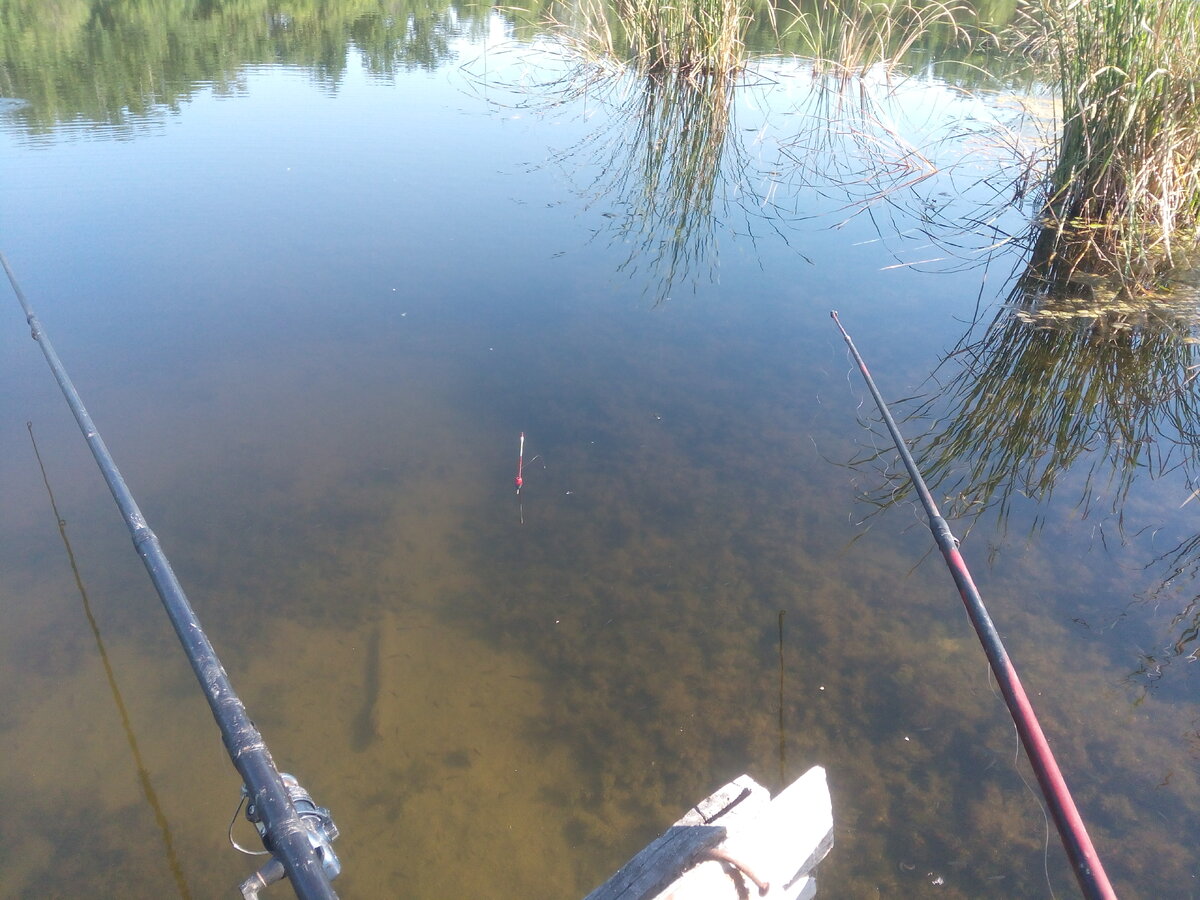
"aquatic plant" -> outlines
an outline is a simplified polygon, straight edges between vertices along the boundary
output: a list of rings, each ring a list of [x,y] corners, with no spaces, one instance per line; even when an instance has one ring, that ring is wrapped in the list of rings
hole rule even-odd
[[[876,65],[891,70],[918,44],[935,32],[941,31],[945,38],[941,43],[965,42],[966,34],[959,22],[973,13],[965,4],[936,0],[806,0],[795,0],[795,15],[787,30],[799,40],[799,54],[813,60],[814,71],[820,74],[836,74],[845,77],[863,74]]]
[[[744,38],[750,15],[742,0],[689,0],[680,4],[661,0],[619,0],[611,4],[601,0],[580,0],[576,2],[555,4],[546,16],[552,32],[586,58],[616,60],[642,73],[703,78],[733,75],[745,65],[746,55]]]
[[[1043,230],[1034,249],[1033,264],[1047,279],[1062,283],[1079,273],[1115,276],[1126,291],[1139,292],[1154,285],[1164,270],[1175,264],[1180,242],[1192,240],[1200,205],[1200,5],[1190,0],[1036,0],[1026,20],[1037,23],[1028,41],[1029,53],[1049,66],[1061,101],[1061,128],[1054,150],[1055,165],[1047,187]]]
[[[1020,278],[1009,298],[980,336],[968,336],[946,358],[957,369],[916,412],[935,417],[935,410],[954,410],[937,416],[918,453],[929,481],[948,499],[953,513],[973,518],[992,507],[1003,522],[1013,501],[1020,496],[1044,501],[1072,466],[1085,464],[1079,508],[1086,514],[1098,501],[1105,501],[1118,517],[1134,479],[1143,472],[1155,478],[1181,467],[1193,471],[1200,454],[1200,406],[1193,386],[1200,367],[1200,347],[1194,339],[1195,302],[1177,305],[1164,293],[1156,304],[1122,302],[1114,298],[1086,301],[1047,295],[1037,276]]]
[[[643,273],[647,291],[657,304],[669,298],[675,287],[689,284],[693,290],[704,277],[715,281],[717,221],[737,207],[748,214],[758,195],[749,185],[746,150],[732,123],[736,90],[754,81],[745,75],[747,59],[743,37],[750,15],[740,0],[704,0],[674,6],[660,0],[582,0],[553,7],[547,21],[562,54],[563,70],[554,70],[533,93],[535,106],[549,107],[583,97],[603,103],[609,111],[597,129],[556,159],[591,157],[599,174],[584,193],[605,203],[606,232],[629,249],[619,271]]]
[[[683,3],[668,3],[661,0],[621,0],[617,6],[639,68],[649,72],[677,72],[701,76],[728,74],[741,68],[745,59],[744,32],[747,18],[740,0],[693,0]]]

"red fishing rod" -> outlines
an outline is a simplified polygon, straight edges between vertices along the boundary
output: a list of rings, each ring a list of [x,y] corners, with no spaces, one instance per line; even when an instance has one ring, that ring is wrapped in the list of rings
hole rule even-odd
[[[831,315],[843,337],[881,414],[927,514],[930,528],[958,588],[969,617],[986,654],[1050,810],[1083,895],[1090,900],[1115,900],[1116,896],[1105,872],[1020,680],[958,548],[958,541],[941,515],[921,474],[863,359],[835,311]]]

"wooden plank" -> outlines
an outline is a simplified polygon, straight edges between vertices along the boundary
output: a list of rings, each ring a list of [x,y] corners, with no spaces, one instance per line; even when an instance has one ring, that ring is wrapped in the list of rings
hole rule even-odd
[[[587,896],[586,900],[728,900],[749,895],[775,900],[811,900],[817,889],[812,871],[833,845],[832,807],[824,770],[816,766],[772,800],[766,790],[744,774],[689,810],[674,826],[635,857],[612,878]],[[766,893],[759,892],[754,880],[770,885]],[[722,859],[708,858],[715,851]]]
[[[760,811],[770,800],[769,792],[748,775],[742,775],[700,802],[674,824],[679,826],[690,825],[712,824],[720,820],[720,824],[728,827],[737,818]]]
[[[658,893],[701,857],[703,853],[719,844],[727,836],[725,827],[710,825],[675,825],[640,852],[605,883],[588,895],[584,900],[643,900]]]
[[[794,900],[799,894],[794,890],[827,854],[833,845],[832,807],[824,769],[815,767],[775,797],[761,815],[734,828],[720,849],[773,887],[766,897]]]

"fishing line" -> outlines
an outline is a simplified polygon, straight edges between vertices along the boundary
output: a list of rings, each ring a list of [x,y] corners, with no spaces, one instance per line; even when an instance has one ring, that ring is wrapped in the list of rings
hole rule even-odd
[[[1019,763],[1021,750],[1020,733],[1014,722],[1010,722],[1013,732],[1014,742],[1011,768],[1035,802],[1044,819],[1043,866],[1044,878],[1052,900],[1056,900],[1056,893],[1053,888],[1049,870],[1050,818],[1047,812],[1043,796],[1031,786],[1021,771]],[[999,685],[996,681],[990,665],[985,663],[984,667],[986,684],[994,699],[1003,700]]]
[[[228,827],[227,836],[229,842],[234,849],[248,856],[257,856],[270,855],[269,851],[263,850],[253,850],[242,846],[234,839],[233,832],[235,824],[246,803],[246,795],[243,793],[235,810]]]
[[[1014,748],[1013,767],[1026,789],[1035,801],[1043,817],[1044,823],[1043,858],[1043,874],[1051,900],[1057,900],[1049,871],[1049,852],[1051,829],[1050,817],[1046,810],[1044,801],[1040,794],[1031,786],[1020,771],[1019,767],[1020,745],[1019,741],[1020,735],[1014,723],[1013,729],[1016,740]]]

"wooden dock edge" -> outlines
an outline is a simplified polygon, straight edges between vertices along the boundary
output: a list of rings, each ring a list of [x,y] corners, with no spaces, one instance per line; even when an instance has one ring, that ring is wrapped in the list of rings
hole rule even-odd
[[[833,846],[832,805],[824,769],[817,765],[775,796],[745,774],[699,803],[584,900],[733,900],[747,896],[779,900],[810,900],[816,894],[815,868]]]

